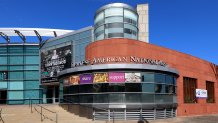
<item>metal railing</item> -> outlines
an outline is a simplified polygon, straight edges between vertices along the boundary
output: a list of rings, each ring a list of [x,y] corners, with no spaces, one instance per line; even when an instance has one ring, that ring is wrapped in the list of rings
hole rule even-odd
[[[44,119],[48,119],[55,122],[56,123],[58,123],[58,113],[50,110],[38,104],[33,104],[33,102],[30,98],[29,105],[30,109],[31,107],[31,113],[33,113],[33,109],[38,113],[41,115],[41,121],[42,123]],[[52,118],[45,114],[45,110],[46,111],[55,115],[55,118]],[[40,109],[37,109],[38,108]]]
[[[2,121],[4,123],[4,121],[2,117],[2,109],[0,109],[0,121]]]

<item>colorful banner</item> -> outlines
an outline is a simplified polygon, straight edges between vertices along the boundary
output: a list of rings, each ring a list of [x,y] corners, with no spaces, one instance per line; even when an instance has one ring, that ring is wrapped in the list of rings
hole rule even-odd
[[[108,82],[108,74],[106,73],[95,73],[94,76],[94,78],[93,82],[95,83]]]
[[[125,73],[125,82],[141,82],[141,74],[139,73]]]
[[[109,82],[125,82],[125,73],[114,72],[110,72],[109,75]]]
[[[93,82],[93,75],[91,74],[82,74],[84,75],[80,75],[80,84],[89,84]]]
[[[80,77],[78,76],[70,76],[70,79],[69,84],[72,85],[78,85],[80,81]]]

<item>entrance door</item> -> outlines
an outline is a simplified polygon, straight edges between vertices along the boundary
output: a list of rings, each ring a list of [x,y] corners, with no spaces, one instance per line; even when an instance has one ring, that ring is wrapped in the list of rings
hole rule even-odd
[[[7,90],[0,90],[0,104],[6,104],[7,102]]]
[[[59,101],[59,86],[56,86],[55,89],[55,103],[58,103]]]
[[[53,103],[53,88],[48,87],[46,93],[47,103]]]
[[[51,86],[53,87],[49,87],[48,86],[46,95],[47,99],[47,103],[58,103],[59,101],[59,86]]]

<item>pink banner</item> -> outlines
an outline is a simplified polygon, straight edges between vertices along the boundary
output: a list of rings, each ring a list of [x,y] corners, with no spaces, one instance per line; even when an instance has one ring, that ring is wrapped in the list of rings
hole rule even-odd
[[[125,82],[125,74],[124,73],[116,72],[110,72],[109,75],[109,82]]]

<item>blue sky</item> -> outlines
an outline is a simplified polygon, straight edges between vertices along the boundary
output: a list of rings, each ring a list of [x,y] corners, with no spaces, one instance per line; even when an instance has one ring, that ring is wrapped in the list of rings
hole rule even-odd
[[[93,21],[94,15],[96,10],[103,5],[110,3],[117,2],[121,2],[129,4],[134,7],[138,4],[145,3],[149,3],[149,23],[150,43],[172,49],[185,53],[207,60],[216,64],[218,64],[218,0],[0,0],[0,8],[1,12],[0,23],[0,27],[9,27],[52,28],[69,29],[76,30],[88,26],[93,25]]]

